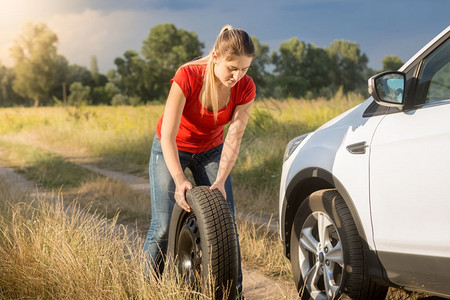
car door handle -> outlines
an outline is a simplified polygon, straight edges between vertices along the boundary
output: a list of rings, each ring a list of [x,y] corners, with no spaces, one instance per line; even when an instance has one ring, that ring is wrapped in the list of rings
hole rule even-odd
[[[366,142],[367,141],[362,141],[364,142],[361,142],[349,145],[346,148],[350,153],[355,154],[364,154],[366,153],[366,149],[368,146]]]

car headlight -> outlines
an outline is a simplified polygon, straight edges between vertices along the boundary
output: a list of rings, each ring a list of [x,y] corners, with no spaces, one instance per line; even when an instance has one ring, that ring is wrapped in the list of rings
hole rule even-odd
[[[291,140],[287,145],[284,156],[284,161],[286,161],[295,150],[302,141],[307,137],[309,133],[308,133],[297,137]]]

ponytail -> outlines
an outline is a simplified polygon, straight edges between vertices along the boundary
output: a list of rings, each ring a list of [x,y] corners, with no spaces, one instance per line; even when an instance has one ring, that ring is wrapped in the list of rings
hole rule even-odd
[[[217,38],[213,47],[207,56],[200,58],[184,65],[206,65],[205,72],[203,78],[203,86],[200,95],[200,100],[203,108],[212,107],[215,119],[217,122],[218,106],[218,97],[216,85],[216,80],[214,70],[213,52],[219,57],[229,60],[233,56],[244,56],[255,57],[255,49],[251,38],[243,29],[235,29],[230,25],[225,25],[221,30]]]

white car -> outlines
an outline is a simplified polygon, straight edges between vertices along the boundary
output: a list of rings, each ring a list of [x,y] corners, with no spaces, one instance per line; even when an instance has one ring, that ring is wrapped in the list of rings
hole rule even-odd
[[[371,97],[361,104],[328,122],[313,132],[295,138],[287,145],[281,180],[279,204],[280,232],[286,255],[291,260],[294,279],[302,299],[336,299],[344,295],[354,299],[385,299],[388,285],[450,298],[450,25],[397,71],[381,73],[369,79],[369,90]]]

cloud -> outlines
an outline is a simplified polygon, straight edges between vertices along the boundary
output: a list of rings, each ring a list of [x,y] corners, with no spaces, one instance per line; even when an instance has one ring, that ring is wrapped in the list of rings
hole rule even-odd
[[[108,67],[113,67],[112,63],[115,58],[122,55],[128,49],[140,49],[140,44],[145,37],[145,33],[148,29],[136,25],[137,20],[142,20],[148,17],[146,12],[130,11],[121,11],[105,12],[86,9],[81,13],[59,14],[52,17],[47,21],[47,25],[58,35],[59,41],[59,53],[67,57],[70,63],[86,66],[90,66],[90,59],[94,54],[97,58],[101,72],[106,72]]]
[[[60,12],[47,15],[39,13],[23,15],[14,23],[8,22],[8,27],[1,27],[0,36],[0,61],[7,66],[12,66],[12,62],[9,56],[9,49],[12,45],[14,39],[21,33],[21,29],[27,20],[34,23],[43,22],[58,36],[58,52],[66,57],[71,64],[78,64],[84,66],[90,66],[90,60],[93,55],[97,56],[100,71],[105,72],[114,67],[113,61],[117,57],[122,56],[126,50],[131,49],[140,52],[143,40],[147,38],[151,28],[162,23],[173,23],[179,28],[196,32],[199,36],[200,41],[205,41],[208,50],[212,44],[221,27],[229,22],[229,18],[225,15],[220,15],[212,10],[202,9],[173,10],[168,8],[135,10],[96,10],[88,8],[78,12],[78,7],[72,7],[73,12]],[[49,5],[55,0],[44,0]],[[135,1],[137,6],[139,1]]]
[[[126,50],[131,49],[140,52],[143,40],[147,38],[151,28],[161,23],[169,22],[174,18],[169,17],[175,13],[165,9],[137,11],[129,10],[108,12],[86,9],[81,13],[59,14],[52,17],[47,21],[47,25],[59,36],[59,52],[68,58],[70,62],[86,66],[90,65],[91,56],[96,55],[101,72],[107,72],[110,68],[114,67],[113,62],[115,58],[121,56]]]
[[[226,22],[220,23],[216,26],[210,26],[205,30],[205,23],[213,24],[220,20],[212,11],[196,10],[191,11],[187,14],[181,11],[165,9],[141,10],[143,11],[131,10],[103,11],[87,9],[80,13],[71,13],[57,14],[49,18],[46,23],[52,31],[56,33],[59,39],[58,52],[68,58],[70,63],[86,66],[90,66],[90,60],[93,55],[97,56],[100,71],[105,72],[114,67],[113,61],[127,50],[131,49],[140,52],[143,40],[147,38],[151,28],[162,23],[174,23],[177,27],[198,33],[203,32],[204,36],[199,36],[200,41],[208,40],[207,49],[211,45],[220,29]]]
[[[143,40],[147,38],[151,28],[162,23],[172,23],[179,28],[196,32],[200,41],[205,44],[205,51],[209,50],[222,26],[228,24],[245,29],[248,33],[257,37],[264,44],[269,44],[271,50],[277,50],[280,43],[295,36],[304,41],[322,47],[328,46],[335,39],[353,40],[361,45],[361,50],[369,56],[371,66],[376,67],[381,65],[381,58],[387,54],[396,54],[405,60],[421,46],[448,25],[447,11],[450,7],[448,0],[421,1],[417,0],[400,1],[380,0],[377,4],[352,0],[290,0],[268,1],[255,0],[243,1],[239,0],[219,1],[195,0],[190,1],[178,0],[71,0],[67,1],[53,0],[4,0],[0,12],[0,61],[10,66],[9,50],[15,37],[19,35],[22,27],[27,20],[46,23],[59,37],[58,51],[72,63],[89,66],[92,54],[96,56],[102,73],[114,67],[113,61],[129,49],[140,52]]]
[[[191,9],[202,9],[211,5],[211,1],[203,0],[192,0],[188,1],[180,0],[129,0],[125,1],[121,0],[80,0],[74,1],[46,0],[41,0],[39,5],[46,7],[53,11],[55,13],[80,13],[87,9],[91,10],[108,12],[128,10],[129,11],[142,11],[166,9],[175,11]],[[30,3],[35,1],[33,0],[15,0]]]

